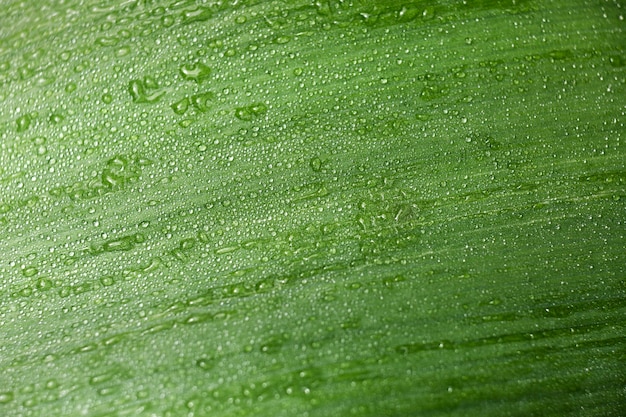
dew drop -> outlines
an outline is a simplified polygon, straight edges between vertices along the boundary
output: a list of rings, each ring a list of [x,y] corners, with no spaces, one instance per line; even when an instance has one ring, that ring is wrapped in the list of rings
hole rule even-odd
[[[290,37],[286,36],[280,36],[275,39],[275,43],[280,44],[284,44],[288,43],[291,39]]]
[[[40,278],[37,282],[36,287],[38,291],[46,291],[52,288],[53,284],[51,280],[46,278]]]
[[[313,159],[312,157],[309,163],[310,166],[313,171],[317,172],[321,171],[322,166],[322,162],[320,158],[318,157],[314,157]]]
[[[0,392],[0,404],[6,404],[14,400],[14,396],[13,392],[9,391],[3,391],[5,392]]]
[[[116,54],[118,57],[122,57],[127,55],[130,54],[131,50],[131,48],[127,46],[122,46],[124,47],[121,47],[116,50]]]
[[[22,270],[22,274],[26,277],[31,277],[37,274],[38,273],[38,269],[36,267],[30,266],[28,267],[27,267]]]
[[[51,123],[56,124],[57,124],[61,123],[64,119],[65,118],[61,115],[56,113],[52,113],[49,119]]]
[[[207,358],[201,358],[196,361],[196,365],[200,368],[204,370],[208,370],[212,368],[213,366],[213,362],[211,359]]]
[[[179,70],[182,77],[186,80],[192,80],[199,84],[201,83],[209,77],[211,73],[211,69],[203,63],[197,62],[198,63],[187,64],[183,65]]]
[[[183,250],[188,250],[192,249],[195,245],[195,239],[191,238],[187,238],[189,239],[185,239],[180,242],[180,249]]]
[[[30,127],[32,120],[32,118],[30,114],[26,114],[21,116],[16,120],[17,128],[17,132],[20,133],[26,131]]]
[[[189,99],[186,97],[182,99],[171,105],[171,107],[175,114],[182,115],[187,111],[189,104]]]
[[[211,10],[207,7],[198,7],[197,9],[189,10],[185,10],[182,15],[184,24],[188,24],[196,22],[202,22],[207,20],[211,18],[212,14]]]
[[[106,286],[110,286],[114,284],[115,282],[113,277],[111,276],[104,276],[100,278],[100,280],[101,284],[106,287]]]
[[[175,22],[175,20],[172,16],[166,15],[161,18],[161,22],[164,27],[167,28],[171,27]]]
[[[210,92],[206,92],[204,93],[198,94],[191,97],[191,102],[196,110],[202,113],[207,112],[210,106],[209,102],[214,98],[214,94]]]

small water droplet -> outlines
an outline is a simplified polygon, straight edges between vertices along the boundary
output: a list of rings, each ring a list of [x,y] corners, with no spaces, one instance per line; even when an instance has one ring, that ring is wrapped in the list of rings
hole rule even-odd
[[[193,120],[191,119],[185,119],[178,122],[179,127],[186,128],[190,126],[193,122]]]
[[[201,358],[196,361],[196,365],[200,368],[204,370],[208,370],[212,368],[214,366],[214,362],[212,359],[206,358]]]
[[[61,115],[56,113],[52,113],[49,119],[51,123],[56,124],[57,124],[61,123],[64,119],[65,118]]]
[[[38,291],[46,291],[52,288],[53,287],[53,283],[50,279],[44,278],[39,278],[37,282],[36,287]]]
[[[322,162],[320,158],[318,157],[314,157],[310,160],[309,164],[312,170],[316,172],[322,171],[321,170],[322,166]]]
[[[55,379],[51,379],[47,381],[45,385],[45,388],[49,390],[53,389],[58,388],[59,384]]]
[[[106,251],[112,252],[121,251],[127,251],[131,250],[136,242],[135,236],[126,236],[121,238],[113,240],[108,241],[104,243],[103,248]]]
[[[123,46],[119,48],[118,48],[115,53],[116,53],[116,56],[121,57],[128,55],[131,51],[131,48],[128,46]]]
[[[16,120],[17,128],[17,132],[20,133],[25,131],[30,127],[32,120],[32,116],[29,114],[25,114],[21,116]]]
[[[6,404],[14,400],[14,396],[13,392],[9,391],[3,391],[5,392],[0,392],[0,404]]]
[[[38,269],[37,268],[33,266],[28,266],[30,267],[27,267],[22,270],[22,274],[26,277],[31,277],[37,274],[38,273]]]
[[[177,114],[180,115],[184,114],[187,110],[189,105],[189,101],[188,97],[186,97],[182,99],[171,105],[172,110]]]
[[[114,284],[115,282],[114,278],[111,276],[104,276],[100,278],[100,280],[101,284],[106,287],[106,286],[110,286]]]
[[[239,119],[245,121],[249,121],[261,115],[267,111],[267,106],[262,103],[256,103],[249,106],[236,108],[235,111],[235,116]]]
[[[214,98],[214,94],[210,92],[206,92],[204,93],[198,94],[191,97],[191,102],[196,110],[202,113],[207,112],[211,104],[208,102]]]
[[[186,80],[192,80],[199,84],[201,83],[209,77],[211,73],[211,69],[203,63],[198,62],[196,63],[192,63],[181,66],[179,70],[182,77]]]
[[[189,238],[181,241],[179,246],[181,250],[188,250],[192,249],[195,245],[195,239],[191,238]]]
[[[278,44],[285,44],[287,43],[292,39],[288,36],[280,36],[276,38],[275,39],[275,43]]]
[[[167,28],[171,27],[175,22],[175,18],[169,15],[166,15],[161,18],[161,22],[164,27]]]
[[[138,79],[133,80],[129,81],[128,90],[134,103],[152,103],[158,101],[164,93],[159,91],[148,91],[158,88],[156,81],[149,77],[145,77],[143,81]]]
[[[103,46],[107,47],[108,46],[112,46],[116,45],[119,41],[118,37],[110,36],[108,37],[100,37],[95,40],[95,44],[99,46]]]
[[[203,231],[201,231],[197,233],[197,237],[201,242],[205,243],[209,242],[209,237],[207,233]]]
[[[183,19],[183,24],[190,24],[196,22],[204,22],[212,17],[212,11],[207,7],[199,7],[195,9],[187,10],[183,11],[182,15]]]

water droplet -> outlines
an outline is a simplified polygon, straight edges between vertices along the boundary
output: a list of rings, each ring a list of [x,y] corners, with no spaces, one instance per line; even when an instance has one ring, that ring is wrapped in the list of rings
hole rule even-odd
[[[104,396],[108,396],[116,394],[120,390],[120,386],[119,385],[117,386],[113,386],[102,388],[97,391],[98,395]]]
[[[136,242],[135,236],[126,236],[121,238],[113,240],[108,241],[104,243],[103,248],[106,251],[112,252],[119,251],[127,251],[131,250]]]
[[[27,267],[22,270],[22,274],[26,277],[31,277],[37,274],[38,273],[38,269],[37,268],[33,266],[28,266],[30,267]]]
[[[261,115],[267,111],[267,106],[262,103],[256,103],[249,106],[236,108],[235,111],[235,116],[239,119],[245,121],[249,121]]]
[[[422,18],[425,20],[432,20],[435,16],[435,8],[432,6],[427,6],[422,13]]]
[[[64,119],[65,118],[61,115],[56,113],[52,113],[49,119],[51,123],[56,124],[57,124],[61,123]]]
[[[166,15],[162,17],[161,20],[162,25],[166,28],[171,27],[175,22],[175,18],[169,15]]]
[[[180,69],[180,73],[184,80],[192,80],[199,84],[201,83],[209,77],[211,73],[211,69],[203,63],[197,62],[198,63],[187,64],[183,65]]]
[[[322,162],[320,158],[318,157],[314,157],[310,160],[309,164],[312,170],[316,172],[322,171],[321,170],[322,166]]]
[[[412,21],[413,20],[420,15],[420,9],[415,6],[410,4],[411,5],[405,5],[398,11],[397,16],[398,21],[403,23]]]
[[[203,231],[201,231],[197,233],[197,237],[201,242],[205,243],[209,242],[209,237],[207,233]]]
[[[184,252],[184,251],[179,248],[176,248],[171,251],[172,256],[178,260],[179,261],[185,263],[187,262],[189,258],[188,257]]]
[[[17,132],[20,133],[25,131],[30,127],[32,119],[32,117],[30,114],[26,114],[21,116],[16,120],[17,128]]]
[[[145,93],[143,85],[141,81],[139,80],[132,80],[129,84],[128,90],[132,97],[133,101],[140,101],[145,95]]]
[[[31,295],[33,291],[32,288],[28,287],[25,287],[19,291],[19,295],[23,297],[27,297]]]
[[[106,93],[102,95],[102,101],[106,104],[110,104],[113,100],[113,98],[111,94]]]
[[[131,51],[131,48],[127,46],[122,46],[116,50],[116,56],[121,57],[128,55]]]
[[[289,36],[280,36],[275,39],[275,43],[280,44],[284,44],[288,43],[291,39]]]
[[[188,250],[192,249],[195,245],[195,239],[191,238],[189,238],[181,241],[179,246],[181,250]]]
[[[208,111],[210,105],[209,101],[214,98],[214,94],[210,92],[206,92],[204,93],[198,94],[191,97],[191,102],[196,110],[203,113]]]
[[[134,103],[152,103],[158,101],[164,93],[157,91],[147,91],[157,89],[158,86],[154,80],[149,77],[145,77],[144,81],[136,79],[129,82],[128,90]]]
[[[202,22],[207,20],[212,17],[212,11],[207,7],[200,7],[190,10],[185,10],[182,14],[183,20],[183,24],[188,24],[196,22]]]
[[[96,45],[103,46],[112,46],[116,45],[119,41],[120,40],[116,37],[110,36],[112,37],[100,37],[95,40]]]
[[[172,110],[177,114],[180,115],[184,114],[187,110],[189,105],[189,99],[190,98],[186,97],[182,99],[171,105]]]
[[[106,287],[106,286],[110,286],[114,284],[115,282],[114,278],[111,276],[104,276],[100,278],[100,280],[101,284]]]
[[[207,322],[213,320],[214,318],[213,314],[207,313],[198,313],[200,314],[195,314],[190,316],[183,320],[182,324],[189,325],[197,324]]]
[[[612,67],[614,67],[618,68],[626,66],[626,59],[623,57],[619,55],[614,55],[609,57],[609,62]]]
[[[221,255],[219,254],[224,254],[233,252],[237,250],[239,248],[236,246],[226,246],[228,247],[223,247],[216,250],[216,254]]]
[[[0,392],[0,404],[6,404],[14,400],[14,396],[13,392],[9,391],[3,391],[5,392]]]
[[[45,278],[41,278],[37,280],[36,286],[37,290],[42,292],[51,289],[53,286],[53,282],[49,279]]]
[[[201,358],[196,361],[196,365],[200,368],[204,370],[208,370],[212,368],[213,368],[214,364],[214,360],[213,360],[209,358]]]

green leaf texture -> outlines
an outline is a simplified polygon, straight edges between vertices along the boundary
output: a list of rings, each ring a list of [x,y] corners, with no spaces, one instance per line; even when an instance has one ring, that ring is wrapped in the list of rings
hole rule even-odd
[[[140,416],[155,417],[308,416],[411,417],[424,416],[620,416],[626,409],[626,26],[623,0],[330,0],[2,1],[0,16],[0,416]]]

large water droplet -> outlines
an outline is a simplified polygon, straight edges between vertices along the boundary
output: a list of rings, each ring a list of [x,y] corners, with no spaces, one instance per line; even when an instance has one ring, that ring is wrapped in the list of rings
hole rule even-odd
[[[180,73],[182,77],[186,80],[192,80],[200,84],[209,77],[211,73],[211,69],[203,63],[198,62],[196,63],[186,64],[180,67]]]
[[[25,131],[30,127],[32,120],[32,116],[29,114],[25,114],[21,116],[16,120],[17,128],[17,132],[20,133]]]
[[[13,392],[9,391],[3,391],[5,392],[0,392],[0,404],[6,404],[14,400],[14,396]]]

